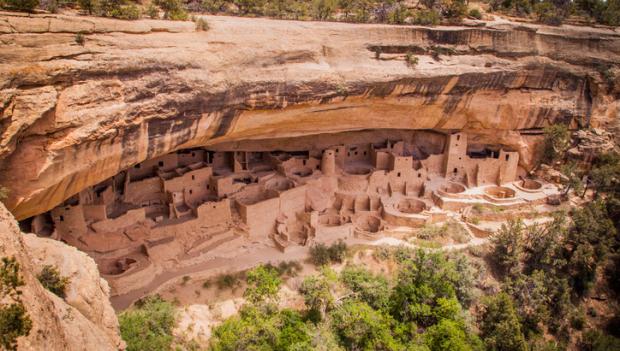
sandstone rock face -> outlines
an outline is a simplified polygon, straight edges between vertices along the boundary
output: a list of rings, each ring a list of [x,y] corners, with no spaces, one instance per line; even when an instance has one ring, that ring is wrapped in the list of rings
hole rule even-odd
[[[118,323],[109,303],[105,283],[101,283],[93,261],[73,248],[61,243],[30,236],[24,240],[15,220],[2,204],[0,207],[0,257],[15,257],[20,265],[20,272],[25,282],[25,286],[21,287],[23,302],[33,323],[29,336],[18,338],[18,350],[117,350],[123,347],[118,330]],[[68,292],[69,296],[66,301],[60,298],[43,288],[36,278],[41,262],[59,264],[62,274],[71,271],[71,285]],[[51,254],[52,258],[34,258],[30,253],[32,249],[38,254]],[[90,299],[91,306],[84,306],[83,299]],[[24,241],[28,241],[27,246]]]
[[[137,163],[184,147],[234,145],[241,141],[263,141],[378,128],[464,130],[481,141],[506,145],[519,151],[523,168],[532,167],[535,138],[521,132],[535,130],[555,121],[600,127],[617,126],[617,95],[596,67],[620,63],[620,32],[609,30],[565,26],[557,28],[490,21],[485,27],[420,27],[279,21],[222,17],[206,17],[211,30],[195,33],[193,23],[142,20],[134,22],[95,18],[42,15],[27,16],[4,13],[0,15],[0,133],[0,183],[11,190],[8,206],[19,220],[48,210],[79,191]],[[404,57],[409,51],[418,56],[419,62],[414,68],[407,65]],[[433,58],[437,46],[449,49],[452,54]],[[84,46],[75,42],[75,32],[86,32]]]
[[[110,290],[106,281],[100,277],[98,269],[93,259],[86,254],[57,240],[41,238],[33,234],[28,234],[23,237],[28,251],[32,258],[34,264],[39,267],[46,265],[53,265],[58,267],[61,275],[70,278],[70,284],[67,288],[65,301],[87,319],[99,327],[107,336],[107,343],[118,346],[122,343],[119,334],[119,327],[116,315],[109,302]]]

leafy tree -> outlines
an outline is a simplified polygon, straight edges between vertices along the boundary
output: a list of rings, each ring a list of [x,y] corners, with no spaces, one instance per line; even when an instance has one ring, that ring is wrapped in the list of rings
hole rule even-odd
[[[601,351],[616,350],[620,350],[620,339],[609,335],[606,335],[600,331],[593,330],[589,330],[584,333],[581,343],[581,350],[586,351]]]
[[[253,303],[275,300],[281,283],[278,272],[275,268],[260,265],[247,272],[247,280],[248,286],[243,296],[250,302]]]
[[[123,339],[127,344],[127,351],[158,350],[170,350],[173,339],[172,332],[175,323],[175,315],[173,305],[157,296],[152,296],[144,299],[138,302],[135,308],[127,310],[119,315],[119,320],[121,335]]]
[[[433,313],[433,309],[437,304],[438,298],[451,298],[456,297],[455,288],[455,283],[459,278],[452,262],[448,261],[442,252],[430,253],[418,249],[414,257],[404,262],[399,272],[396,285],[393,289],[390,301],[391,314],[398,320],[402,322],[413,322],[425,326],[430,326],[436,322]]]
[[[526,351],[527,347],[524,336],[522,332],[518,317],[513,304],[512,300],[508,294],[502,292],[494,296],[488,298],[485,304],[480,327],[482,337],[486,345],[488,350],[507,351]]]
[[[440,16],[438,12],[434,10],[420,10],[415,13],[415,15],[413,21],[414,24],[421,25],[435,25],[439,24],[440,20]]]
[[[66,289],[70,282],[69,277],[62,277],[57,267],[50,265],[45,265],[40,273],[37,277],[43,287],[47,289],[58,296],[62,298],[66,298]]]
[[[520,271],[520,264],[523,252],[523,236],[525,227],[522,221],[519,219],[517,220],[509,220],[507,224],[503,224],[491,241],[493,244],[493,257],[502,272],[508,274],[508,273],[513,275]]]
[[[569,132],[567,126],[562,124],[554,124],[544,128],[543,155],[543,161],[548,163],[556,161],[563,156],[570,146],[571,141]],[[543,16],[547,16],[549,11],[553,15],[553,4],[546,2],[537,3],[538,8],[537,13],[541,13]]]
[[[389,303],[389,297],[390,291],[387,280],[381,276],[376,276],[364,268],[359,267],[347,266],[341,273],[341,281],[352,291],[357,294],[358,298],[375,309],[385,309]]]
[[[318,266],[326,265],[332,262],[342,262],[346,254],[347,248],[346,244],[343,240],[339,240],[329,246],[322,243],[316,244],[310,248],[310,259],[312,263]]]
[[[310,276],[305,278],[299,290],[302,295],[303,295],[306,306],[308,310],[322,320],[325,316],[327,311],[333,307],[334,303],[334,299],[330,289],[330,284],[324,276]]]
[[[526,331],[539,332],[539,323],[546,323],[550,317],[549,304],[549,292],[547,289],[547,280],[543,271],[534,271],[531,276],[521,275],[513,281],[509,281],[506,288],[515,300],[519,316]]]
[[[286,309],[278,312],[274,306],[268,305],[259,306],[249,305],[243,308],[238,315],[228,319],[214,329],[210,344],[210,350],[217,351],[260,350],[272,350],[276,351],[295,350],[311,350],[311,338],[310,331],[298,312]]]
[[[482,344],[478,337],[464,330],[459,323],[449,319],[442,319],[436,324],[427,329],[424,336],[426,345],[428,346],[431,351],[442,351],[446,350],[457,351],[464,351],[483,350]]]
[[[367,303],[356,301],[347,301],[331,313],[332,325],[336,334],[340,339],[343,345],[349,350],[398,350],[402,349],[402,345],[392,336],[391,327],[393,322],[389,316],[373,309]]]
[[[588,291],[595,278],[596,270],[598,266],[605,258],[610,246],[611,246],[616,235],[616,231],[612,221],[609,218],[603,202],[593,202],[588,204],[583,208],[572,211],[573,226],[568,232],[563,247],[562,254],[568,265],[568,272],[572,278],[572,284],[578,294],[582,294]]]

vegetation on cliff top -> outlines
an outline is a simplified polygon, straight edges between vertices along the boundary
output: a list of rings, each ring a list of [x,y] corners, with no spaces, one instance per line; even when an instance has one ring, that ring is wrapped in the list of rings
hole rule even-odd
[[[137,19],[144,16],[176,20],[189,20],[188,12],[197,13],[219,13],[243,16],[265,16],[284,19],[305,20],[334,20],[347,22],[434,25],[444,22],[451,23],[467,17],[478,20],[483,17],[480,7],[485,7],[490,12],[504,13],[513,16],[522,17],[552,25],[558,25],[571,16],[578,16],[587,21],[616,26],[620,25],[620,0],[588,0],[566,1],[538,0],[489,0],[470,8],[469,0],[423,0],[413,4],[403,0],[314,0],[310,1],[298,0],[153,0],[147,3],[127,0],[0,0],[0,7],[12,10],[32,12],[38,7],[55,13],[59,7],[72,7],[79,6],[86,14],[124,19]],[[200,29],[204,30],[205,26],[199,23]]]

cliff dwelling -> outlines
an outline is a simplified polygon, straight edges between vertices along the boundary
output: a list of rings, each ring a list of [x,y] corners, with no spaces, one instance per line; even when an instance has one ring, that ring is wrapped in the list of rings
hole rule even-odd
[[[512,210],[544,203],[558,191],[555,186],[527,177],[525,170],[519,166],[519,153],[505,146],[475,143],[466,132],[385,130],[330,134],[310,143],[303,139],[280,143],[288,151],[269,149],[278,142],[250,141],[233,149],[228,145],[180,150],[139,163],[98,184],[81,191],[48,212],[21,221],[25,230],[62,241],[90,254],[117,295],[135,289],[152,280],[164,267],[192,265],[214,259],[221,251],[233,248],[271,246],[285,252],[292,247],[342,239],[375,240],[384,236],[387,229],[402,227],[418,228],[431,223],[443,222],[457,212],[475,205]]]

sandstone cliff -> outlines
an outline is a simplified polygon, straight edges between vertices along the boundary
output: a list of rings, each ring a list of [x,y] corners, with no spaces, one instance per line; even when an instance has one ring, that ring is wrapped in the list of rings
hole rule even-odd
[[[604,78],[600,68],[613,70],[620,58],[620,35],[619,31],[565,26],[556,28],[496,21],[481,27],[422,27],[279,21],[208,16],[209,32],[195,32],[193,23],[142,20],[133,22],[96,18],[44,15],[28,16],[5,13],[0,14],[0,109],[0,183],[11,190],[7,205],[19,220],[50,209],[85,187],[99,182],[136,163],[180,148],[203,145],[235,145],[238,141],[282,138],[367,129],[464,129],[483,142],[501,143],[519,151],[523,168],[532,167],[533,137],[521,134],[557,121],[568,121],[573,125],[616,126],[618,119],[617,93]],[[409,51],[420,58],[416,67],[409,67],[404,58]],[[86,33],[84,46],[75,42],[77,32]]]
[[[41,238],[31,235],[25,238],[20,231],[14,218],[3,205],[0,205],[0,257],[15,257],[20,265],[20,272],[26,284],[21,288],[23,301],[33,324],[29,336],[18,338],[18,350],[117,350],[123,346],[118,329],[118,322],[110,304],[107,283],[100,278],[94,261],[85,254],[63,243]],[[42,287],[36,277],[43,264],[53,264],[58,266],[61,274],[71,278],[65,301]]]

